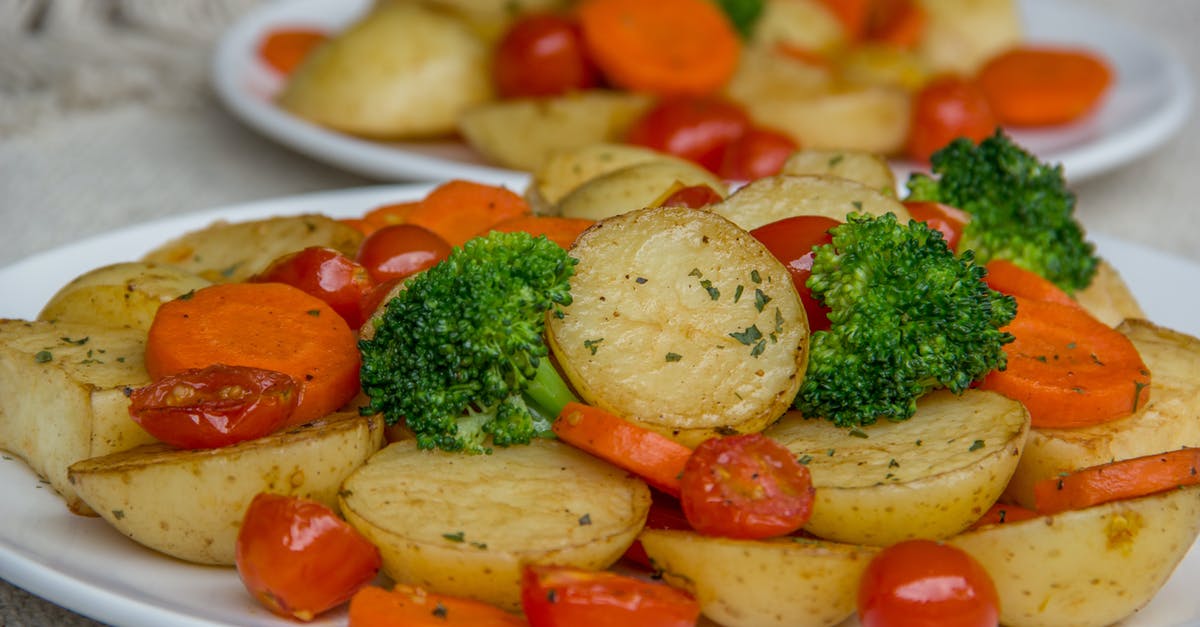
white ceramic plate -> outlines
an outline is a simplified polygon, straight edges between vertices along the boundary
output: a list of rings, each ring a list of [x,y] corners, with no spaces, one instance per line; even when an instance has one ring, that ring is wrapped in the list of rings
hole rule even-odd
[[[1021,0],[1021,7],[1029,41],[1080,45],[1103,53],[1116,68],[1116,83],[1101,109],[1083,121],[1049,130],[1012,132],[1015,140],[1047,161],[1062,164],[1069,179],[1077,182],[1140,157],[1171,136],[1189,116],[1194,89],[1186,67],[1153,38],[1091,9],[1056,0]],[[335,132],[294,117],[274,104],[271,97],[281,88],[281,77],[263,64],[256,49],[264,34],[278,28],[309,26],[335,33],[356,19],[369,4],[369,0],[281,0],[263,5],[237,22],[219,42],[213,61],[212,78],[217,94],[230,111],[252,128],[283,145],[335,166],[383,180],[434,180],[461,177],[491,182],[512,172],[485,164],[477,153],[458,141],[391,143],[370,141]],[[914,166],[897,161],[896,168],[904,177]]]
[[[198,566],[168,558],[133,543],[99,519],[70,515],[57,495],[20,461],[6,454],[0,461],[0,503],[5,504],[0,520],[0,577],[72,610],[120,627],[192,627],[224,625],[294,627],[296,623],[273,617],[247,595],[233,569]],[[26,259],[0,270],[0,318],[32,319],[59,287],[87,269],[136,258],[164,241],[218,219],[240,220],[284,214],[322,212],[337,216],[356,216],[381,204],[419,198],[432,188],[427,185],[400,185],[330,192],[239,205],[154,222],[107,233]],[[1200,336],[1200,292],[1178,287],[1200,284],[1200,265],[1109,237],[1093,236],[1102,255],[1111,261],[1129,281],[1152,321]],[[1153,603],[1126,624],[1131,626],[1200,625],[1200,597],[1193,592],[1200,586],[1200,550],[1194,549]],[[345,624],[344,613],[335,613],[311,624],[324,627]],[[519,188],[518,181],[509,180],[510,187]]]

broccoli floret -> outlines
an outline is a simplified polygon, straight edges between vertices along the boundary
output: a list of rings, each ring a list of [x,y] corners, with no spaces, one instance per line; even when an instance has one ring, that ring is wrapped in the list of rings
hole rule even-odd
[[[755,26],[763,13],[765,6],[764,0],[715,0],[717,5],[721,8],[735,28],[744,39],[750,39],[754,31]]]
[[[920,173],[911,175],[907,183],[910,200],[940,202],[960,208],[973,216],[962,233],[959,250],[973,249],[980,264],[994,259],[1006,259],[1051,281],[1070,294],[1090,285],[1098,264],[1093,245],[1087,241],[1082,228],[1074,216],[1075,196],[1068,190],[1060,167],[1045,164],[1015,144],[1001,130],[977,145],[965,139],[957,139],[933,155],[930,162],[937,179]]]
[[[389,302],[370,339],[360,340],[362,388],[370,400],[363,413],[382,413],[389,425],[403,419],[416,436],[419,447],[476,453],[490,452],[489,443],[499,446],[528,443],[535,437],[549,434],[551,422],[566,403],[575,399],[551,363],[543,336],[546,311],[571,303],[569,283],[576,261],[548,239],[523,233],[492,233],[456,248],[446,260],[408,281],[406,289]]]
[[[806,416],[826,418],[843,427],[871,424],[881,417],[897,421],[912,417],[918,396],[943,386],[959,394],[983,374],[1007,364],[1002,346],[1014,338],[1000,329],[1016,315],[1015,299],[989,289],[981,279],[986,271],[974,262],[970,250],[956,257],[938,232],[915,220],[904,226],[891,214],[875,217],[851,213],[846,223],[831,229],[832,243],[815,247],[811,276],[807,283],[814,296],[829,308],[830,329],[812,334],[807,371],[794,405]]]

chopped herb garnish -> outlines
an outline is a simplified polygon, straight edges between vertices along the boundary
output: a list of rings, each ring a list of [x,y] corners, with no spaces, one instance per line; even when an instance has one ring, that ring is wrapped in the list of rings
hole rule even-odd
[[[744,286],[739,284],[735,290],[733,301],[734,303],[738,303],[744,291]]]
[[[307,314],[314,317],[319,317],[321,312],[317,309],[313,309],[305,311]]]
[[[681,361],[682,355],[672,352],[668,352],[665,356],[665,362],[676,362]]]
[[[805,454],[797,459],[798,463],[803,464],[801,465],[806,465],[812,461],[812,455]]]
[[[742,344],[748,346],[757,342],[763,337],[756,325],[752,325],[741,332],[732,332],[728,335]]]
[[[591,340],[584,340],[583,344],[585,348],[589,349],[590,353],[594,356],[597,352],[597,349],[603,341],[603,337],[599,339]]]
[[[635,280],[636,283],[640,284],[644,284],[649,280],[643,277],[637,277]]]
[[[828,167],[833,168],[840,164],[844,159],[844,154],[837,154],[829,159],[828,163]]]
[[[851,437],[864,438],[864,439],[869,438],[869,435],[864,431],[856,427],[851,429],[850,429],[848,433]]]
[[[86,344],[89,340],[91,336],[86,336],[80,339],[76,340],[66,337],[59,338],[64,342],[69,344],[78,345],[82,345]],[[89,350],[89,357],[91,353]]]
[[[697,268],[693,268],[688,274],[688,276],[701,277],[703,276],[702,272]]]
[[[52,360],[53,356],[51,352],[47,350],[43,350],[38,352],[34,356],[34,360],[38,363],[46,363]]]
[[[974,440],[968,450],[972,452],[984,448],[985,444],[983,440],[976,439],[978,440]]]
[[[760,340],[753,348],[750,353],[752,357],[757,357],[761,355],[765,350],[767,344],[766,340]]]
[[[1132,407],[1132,411],[1135,412],[1138,410],[1141,391],[1150,385],[1150,382],[1134,381],[1134,385],[1135,389]]]
[[[755,307],[757,311],[762,312],[764,309],[766,304],[772,299],[759,289],[756,288],[755,293]]]
[[[465,532],[460,531],[453,533],[446,533],[442,534],[442,537],[447,540],[453,542],[458,542],[460,543],[465,541]]]
[[[185,301],[190,300],[194,297],[195,290],[193,289],[179,296],[177,300],[181,300]]]
[[[593,524],[589,514],[585,514],[579,518],[578,522],[580,526],[587,526]]]
[[[861,211],[863,204],[861,201],[856,200],[851,202],[852,206],[857,210]]]
[[[719,289],[713,286],[712,282],[706,279],[700,281],[700,285],[707,291],[711,299],[715,301],[719,299],[720,295]]]
[[[755,283],[761,283],[762,279],[757,269],[751,271],[751,280]]]

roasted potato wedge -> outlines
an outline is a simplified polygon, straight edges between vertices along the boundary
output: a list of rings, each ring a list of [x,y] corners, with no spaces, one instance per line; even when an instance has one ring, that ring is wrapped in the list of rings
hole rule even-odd
[[[897,193],[897,184],[894,173],[887,160],[876,154],[851,151],[803,149],[789,156],[779,174],[793,176],[832,176],[854,181],[888,196],[895,197]]]
[[[877,85],[842,89],[805,98],[778,98],[751,100],[743,102],[750,117],[758,124],[785,133],[803,146],[816,149],[851,150],[883,154],[895,154],[903,148],[910,127],[911,95],[906,89],[892,86]]]
[[[1114,267],[1108,262],[1101,260],[1091,284],[1085,289],[1075,293],[1075,299],[1092,315],[1106,324],[1114,327],[1127,319],[1146,319],[1145,314],[1129,287]]]
[[[1015,469],[1029,429],[1029,416],[1021,404],[991,392],[969,390],[959,397],[945,390],[932,392],[919,400],[916,415],[903,422],[883,421],[848,431],[822,419],[806,419],[793,411],[764,432],[807,463],[816,492],[813,513],[804,530],[824,539],[883,547],[910,538],[942,539],[958,533],[972,524],[997,500]]]
[[[918,0],[926,18],[924,34],[917,47],[917,52],[933,73],[953,72],[968,75],[972,74],[990,57],[1021,42],[1022,32],[1018,3],[1011,0]]]
[[[94,515],[68,479],[68,466],[80,460],[156,441],[128,416],[129,400],[123,389],[144,385],[150,381],[143,362],[145,331],[64,322],[0,320],[0,447],[21,458],[62,496],[70,510],[79,514]]]
[[[492,97],[488,46],[459,17],[416,2],[387,2],[376,5],[368,14],[312,52],[291,76],[277,98],[280,106],[293,114],[329,128],[356,135],[387,139],[423,138],[446,135],[454,131],[461,112]]]
[[[599,142],[613,142],[619,140],[638,116],[650,106],[651,101],[646,95],[627,92],[591,90],[557,97],[530,99],[514,99],[484,103],[465,110],[458,118],[458,130],[469,145],[491,162],[505,167],[527,171],[536,171],[554,151],[576,148]]]
[[[807,362],[808,322],[787,270],[753,237],[716,213],[677,206],[632,211],[600,222],[581,235],[571,252],[579,261],[572,282],[573,301],[560,316],[548,317],[548,339],[558,362],[578,393],[588,402],[692,446],[718,433],[760,431],[785,411],[797,391]]]
[[[1039,480],[1077,469],[1117,460],[1143,456],[1181,447],[1200,447],[1200,422],[1197,418],[1197,410],[1200,406],[1200,340],[1135,318],[1117,327],[1131,339],[1151,373],[1150,402],[1129,417],[1095,425],[1071,429],[1032,429],[1019,464],[1005,493],[1005,498],[1030,508],[1034,505],[1033,486]]]
[[[1137,499],[1118,501],[1050,516],[983,527],[946,540],[971,554],[988,571],[999,593],[1000,623],[1014,627],[1097,627],[1118,622],[1150,602],[1191,547],[1200,529],[1200,486],[1188,486]]]
[[[364,236],[359,231],[330,217],[314,214],[310,215],[278,217],[242,222],[217,222],[205,228],[188,233],[149,252],[143,258],[144,262],[171,264],[216,283],[245,281],[268,266],[279,257],[312,246],[322,246],[332,248],[353,257]]]
[[[675,157],[640,146],[605,142],[598,142],[575,148],[554,151],[532,175],[532,179],[525,195],[536,213],[558,213],[557,204],[573,190],[592,179],[627,166],[654,161],[679,161]]]
[[[831,67],[823,64],[815,64],[787,55],[777,45],[761,44],[744,48],[736,72],[724,89],[725,96],[744,107],[753,102],[766,100],[795,101],[826,94],[833,90],[835,76]],[[790,2],[777,2],[773,4],[793,4]]]
[[[675,186],[707,185],[723,197],[727,189],[720,179],[700,166],[683,160],[668,160],[664,159],[633,164],[593,178],[574,189],[559,202],[556,213],[569,217],[599,220],[630,211],[651,206]]]
[[[705,616],[727,627],[820,627],[836,625],[854,613],[860,577],[877,548],[789,537],[758,541],[710,537],[691,532],[646,529],[639,537],[642,546],[666,582],[688,590],[696,597]]]
[[[805,175],[799,176],[777,175],[758,179],[739,189],[724,200],[709,207],[713,211],[726,217],[745,230],[752,230],[763,225],[796,215],[821,215],[844,221],[847,214],[854,212],[876,215],[894,213],[902,224],[910,219],[909,213],[894,195],[886,195],[877,188],[839,177]]]
[[[48,301],[39,314],[38,319],[148,330],[158,308],[163,303],[184,294],[211,284],[208,280],[175,266],[145,262],[124,262],[98,268],[85,273],[64,286]]]
[[[236,539],[246,507],[257,493],[266,492],[300,496],[337,507],[336,495],[344,479],[383,444],[383,424],[379,416],[359,416],[357,411],[337,414],[273,435],[218,449],[181,450],[159,443],[77,462],[70,467],[69,479],[80,497],[121,533],[150,548],[189,562],[220,565],[234,565]]]
[[[341,511],[348,521],[381,549],[385,572],[396,581],[420,585],[437,592],[466,596],[514,609],[519,608],[521,567],[530,563],[555,563],[594,569],[606,568],[617,560],[642,529],[651,501],[647,485],[613,466],[558,441],[539,440],[529,445],[495,449],[491,455],[470,455],[418,449],[413,439],[390,444],[347,479],[340,496]]]

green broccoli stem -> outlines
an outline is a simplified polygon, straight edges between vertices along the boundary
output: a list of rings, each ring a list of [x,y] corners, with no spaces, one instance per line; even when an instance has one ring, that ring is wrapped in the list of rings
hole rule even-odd
[[[549,421],[553,421],[568,403],[579,401],[578,397],[574,394],[560,375],[548,357],[540,359],[535,375],[523,393],[530,405],[530,410]]]

